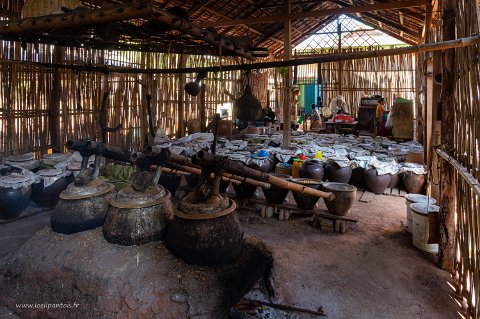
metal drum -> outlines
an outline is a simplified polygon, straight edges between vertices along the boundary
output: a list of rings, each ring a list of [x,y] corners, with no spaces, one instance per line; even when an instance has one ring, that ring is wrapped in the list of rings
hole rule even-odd
[[[103,232],[104,236],[109,242],[121,245],[138,245],[145,244],[149,242],[164,239],[168,221],[173,218],[173,206],[170,199],[170,192],[159,186],[153,186],[149,187],[144,191],[135,191],[130,184],[128,186],[120,190],[114,198],[110,200],[110,206],[103,228]]]
[[[243,241],[243,229],[235,212],[236,206],[235,202],[229,199],[224,195],[220,195],[215,198],[219,200],[214,203],[196,203],[194,195],[190,194],[182,200],[175,212],[175,215],[167,230],[166,241],[167,246],[174,255],[188,263],[202,265],[216,265],[228,263],[234,259],[239,253],[242,247]]]
[[[115,194],[114,186],[97,178],[83,186],[72,183],[59,195],[60,199],[52,213],[51,220],[52,229],[57,232],[61,233],[70,234],[96,228],[102,226],[105,220],[109,206],[108,202]]]

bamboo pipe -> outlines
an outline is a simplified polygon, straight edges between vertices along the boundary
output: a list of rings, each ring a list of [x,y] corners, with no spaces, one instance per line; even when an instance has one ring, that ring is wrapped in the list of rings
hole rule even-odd
[[[480,182],[473,175],[468,172],[467,168],[462,165],[462,164],[442,150],[438,149],[435,149],[436,153],[455,168],[458,173],[463,177],[467,184],[471,187],[473,192],[478,196],[480,197]]]
[[[247,167],[239,163],[233,161],[225,160],[226,167],[226,171],[232,174],[243,176],[256,180],[269,183],[275,186],[310,195],[324,198],[328,200],[333,200],[335,197],[333,193],[321,191],[285,180]],[[191,160],[195,164],[205,164],[209,165],[213,164],[217,156],[207,152],[201,151]]]
[[[201,175],[201,171],[200,169],[188,166],[178,166],[179,171],[183,171],[188,174],[188,173],[197,175]],[[240,185],[241,183],[242,182],[238,180],[233,178],[234,177],[228,177],[224,175],[222,177],[222,181],[229,182],[233,183],[231,184]],[[211,174],[210,177],[213,178],[215,174]]]

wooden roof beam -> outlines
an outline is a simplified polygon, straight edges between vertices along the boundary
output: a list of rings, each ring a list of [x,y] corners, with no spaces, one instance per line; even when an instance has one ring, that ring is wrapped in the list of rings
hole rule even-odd
[[[298,13],[287,14],[254,18],[231,20],[215,22],[207,22],[198,25],[203,28],[214,27],[231,26],[245,24],[258,24],[276,22],[282,22],[286,20],[293,20],[322,17],[336,15],[360,13],[367,12],[376,11],[391,10],[410,7],[416,7],[428,5],[431,1],[427,0],[405,0],[407,1],[402,1],[360,6],[353,6],[315,11],[309,11]]]
[[[4,20],[0,21],[0,36],[3,34],[18,34],[32,32],[46,31],[55,29],[84,27],[101,23],[117,22],[118,21],[148,17],[154,13],[153,5],[144,3],[128,3],[111,7],[95,9],[78,12],[74,12],[22,19],[12,20]]]

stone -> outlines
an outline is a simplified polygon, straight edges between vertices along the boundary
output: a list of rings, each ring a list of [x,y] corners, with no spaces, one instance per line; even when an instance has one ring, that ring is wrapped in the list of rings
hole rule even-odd
[[[122,246],[108,243],[102,235],[101,228],[68,235],[53,232],[49,227],[40,231],[16,251],[0,260],[0,308],[6,313],[12,312],[22,318],[137,318],[187,318],[204,319],[227,318],[231,307],[243,297],[255,284],[261,278],[270,273],[273,260],[272,254],[262,242],[250,236],[245,236],[245,241],[240,255],[231,263],[218,267],[205,267],[189,265],[173,256],[162,242],[153,242],[140,246]],[[15,305],[20,303],[44,303],[55,304],[62,303],[72,306],[66,309],[20,309]]]

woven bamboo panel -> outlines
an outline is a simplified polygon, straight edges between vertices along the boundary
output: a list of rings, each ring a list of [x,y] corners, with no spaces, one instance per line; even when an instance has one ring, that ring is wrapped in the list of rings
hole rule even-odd
[[[21,13],[22,18],[41,16],[64,13],[61,8],[63,7],[73,9],[81,6],[80,1],[76,0],[26,0]]]

